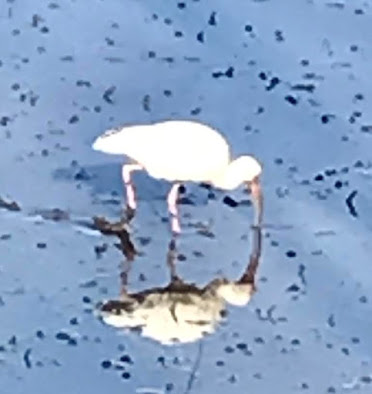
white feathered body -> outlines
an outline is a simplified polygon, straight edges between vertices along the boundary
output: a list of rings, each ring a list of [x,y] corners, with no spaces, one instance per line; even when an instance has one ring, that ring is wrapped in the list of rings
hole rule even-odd
[[[117,130],[109,130],[101,136],[94,142],[93,149],[111,154],[118,154],[125,155],[141,165],[154,178],[172,181],[194,181],[198,182],[209,181],[219,177],[226,169],[230,161],[230,152],[228,144],[224,137],[211,127],[194,121],[166,121],[153,124],[127,126]]]

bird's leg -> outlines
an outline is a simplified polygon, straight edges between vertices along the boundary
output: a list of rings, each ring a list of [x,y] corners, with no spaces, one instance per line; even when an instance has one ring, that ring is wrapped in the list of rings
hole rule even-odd
[[[179,234],[181,231],[179,220],[178,210],[177,205],[177,201],[179,189],[181,185],[180,183],[175,183],[172,187],[167,197],[168,209],[169,213],[171,217],[171,224],[172,232],[175,234]]]
[[[123,181],[126,188],[127,204],[126,215],[129,222],[133,217],[137,206],[135,192],[133,183],[131,179],[131,172],[144,169],[141,165],[137,164],[125,164],[122,168],[122,173]]]
[[[263,210],[263,196],[260,184],[259,178],[257,177],[251,181],[250,185],[252,198],[254,206],[255,212],[255,216],[254,225],[258,227],[262,226]]]
[[[127,260],[126,260],[122,262],[122,269],[120,275],[120,296],[123,297],[127,295],[128,277],[131,267],[131,261]]]
[[[177,257],[177,252],[176,241],[174,237],[173,237],[169,243],[168,248],[167,259],[167,263],[168,267],[170,270],[171,278],[171,282],[177,281],[178,277],[176,272],[176,268],[175,261]]]

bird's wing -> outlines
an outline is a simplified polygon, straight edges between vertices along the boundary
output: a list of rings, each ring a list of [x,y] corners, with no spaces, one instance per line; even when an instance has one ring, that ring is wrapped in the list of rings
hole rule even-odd
[[[138,125],[125,127],[117,131],[106,133],[97,140],[96,149],[109,153],[124,154],[143,166],[151,176],[172,181],[177,180],[184,181],[188,180],[201,181],[211,180],[213,174],[226,167],[230,159],[229,147],[224,137],[212,128],[203,124],[191,121],[166,121],[148,125]]]
[[[149,134],[147,146],[141,154],[145,153],[139,162],[144,166],[152,177],[165,179],[171,181],[205,181],[212,180],[215,173],[226,167],[229,161],[230,157],[228,144],[223,137],[212,129],[204,125],[194,122],[178,122],[174,121],[161,124],[162,127],[152,129]]]

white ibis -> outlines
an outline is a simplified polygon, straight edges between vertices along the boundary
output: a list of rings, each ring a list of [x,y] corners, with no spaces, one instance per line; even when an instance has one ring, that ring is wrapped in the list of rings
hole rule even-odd
[[[216,130],[209,126],[195,121],[181,120],[169,120],[150,124],[132,125],[109,130],[97,138],[93,144],[93,149],[110,154],[124,155],[131,159],[131,163],[123,165],[122,174],[127,196],[127,206],[134,212],[137,204],[131,176],[133,171],[144,170],[153,178],[171,181],[173,185],[167,197],[168,209],[171,216],[171,226],[173,233],[181,233],[178,214],[177,203],[179,188],[183,182],[203,182],[222,190],[232,190],[245,183],[251,190],[255,211],[255,225],[260,226],[262,219],[262,209],[263,201],[259,179],[262,169],[260,163],[252,156],[244,155],[232,160],[229,145],[225,138]]]

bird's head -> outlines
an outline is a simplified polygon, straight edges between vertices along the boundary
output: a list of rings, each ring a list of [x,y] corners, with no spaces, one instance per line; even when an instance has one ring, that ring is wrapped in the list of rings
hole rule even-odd
[[[262,171],[262,167],[260,163],[252,156],[245,155],[239,157],[231,162],[228,166],[224,172],[221,177],[214,185],[226,190],[232,190],[244,183],[246,183],[249,185],[256,180],[257,180]]]
[[[262,171],[262,167],[260,163],[252,156],[245,155],[239,157],[230,164],[235,175],[235,177],[240,178],[242,182],[246,182],[250,183],[258,178]]]
[[[262,172],[262,165],[252,156],[245,155],[239,157],[231,162],[223,173],[218,177],[214,183],[215,186],[226,190],[232,190],[244,183],[251,192],[253,203],[255,207],[255,225],[259,226],[262,222],[263,206],[263,199],[260,184],[260,176]]]

